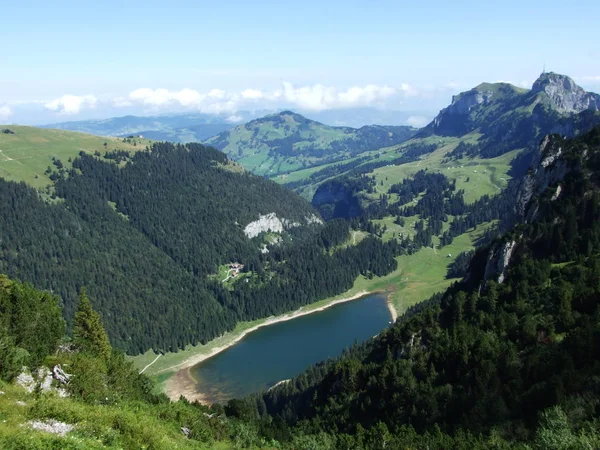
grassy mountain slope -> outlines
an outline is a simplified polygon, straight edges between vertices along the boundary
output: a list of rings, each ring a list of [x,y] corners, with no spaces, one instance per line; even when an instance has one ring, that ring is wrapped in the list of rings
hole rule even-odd
[[[541,75],[531,90],[519,88],[506,83],[483,83],[476,87],[453,97],[452,104],[442,110],[430,124],[419,131],[414,138],[398,145],[385,148],[334,164],[291,173],[286,178],[278,177],[277,181],[288,185],[310,200],[324,181],[341,176],[372,175],[384,169],[388,178],[398,179],[404,176],[406,163],[415,162],[420,167],[447,173],[451,176],[456,167],[479,166],[486,160],[493,166],[493,159],[510,153],[513,160],[518,152],[531,151],[547,133],[560,133],[567,136],[574,136],[600,123],[599,95],[585,92],[566,76],[550,73]],[[474,199],[503,184],[501,178],[508,179],[506,167],[494,170],[494,180],[488,170],[483,189],[475,188],[469,196]],[[511,164],[514,173],[521,173],[528,164],[530,153],[526,152]],[[482,178],[480,171],[476,178]]]
[[[345,159],[367,151],[403,142],[412,136],[416,130],[410,127],[394,126],[367,126],[357,129],[342,127],[332,127],[307,119],[288,110],[251,121],[206,140],[205,142],[223,151],[240,164],[254,173],[271,177],[308,167]]]
[[[270,445],[265,441],[261,443],[255,432],[240,422],[224,416],[222,409],[213,409],[183,402],[171,403],[165,396],[153,394],[153,383],[127,363],[122,353],[105,345],[97,346],[106,332],[83,293],[80,298],[75,336],[72,340],[64,335],[65,325],[61,315],[59,298],[49,293],[35,290],[32,286],[13,281],[0,274],[0,448],[8,450],[17,449],[98,449],[103,448],[126,449],[141,448],[164,449],[225,449],[244,446],[250,435],[257,446]],[[52,375],[53,368],[57,372],[64,371],[62,381]]]
[[[49,166],[54,170],[53,158],[60,160],[65,168],[71,168],[71,161],[77,157],[80,152],[91,154],[98,152],[103,154],[117,150],[124,150],[130,152],[141,150],[149,144],[149,140],[136,138],[125,142],[121,139],[109,137],[101,137],[69,131],[10,125],[4,126],[0,125],[0,129],[8,129],[15,134],[0,133],[0,177],[8,180],[23,181],[33,186],[42,187],[52,183],[46,172]]]

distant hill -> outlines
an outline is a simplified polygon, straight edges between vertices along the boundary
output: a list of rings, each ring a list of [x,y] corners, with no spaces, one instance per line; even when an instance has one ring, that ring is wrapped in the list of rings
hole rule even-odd
[[[309,119],[290,111],[284,111],[279,113],[266,116],[235,127],[205,141],[205,143],[223,151],[240,164],[254,173],[270,177],[296,170],[339,161],[356,156],[363,152],[396,145],[409,139],[417,132],[416,128],[405,126],[364,126],[360,128],[332,127]]]
[[[230,128],[236,124],[228,121],[226,116],[195,113],[197,114],[183,114],[156,116],[127,116],[98,120],[90,120],[67,122],[45,125],[41,128],[49,128],[76,131],[102,136],[126,137],[132,135],[142,135],[153,140],[165,140],[173,142],[199,142]],[[248,119],[254,117],[251,113],[240,113],[239,116]]]
[[[330,126],[342,126],[355,128],[359,128],[366,125],[379,124],[404,126],[405,125],[424,126],[434,117],[437,110],[408,111],[402,110],[385,110],[369,107],[361,108],[333,109],[317,111],[294,110],[298,113],[308,118]]]

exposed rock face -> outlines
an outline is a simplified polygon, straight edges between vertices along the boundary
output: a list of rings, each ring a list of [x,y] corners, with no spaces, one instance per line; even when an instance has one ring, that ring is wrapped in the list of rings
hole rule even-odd
[[[46,421],[36,421],[38,420],[28,422],[29,426],[33,429],[63,436],[74,429],[74,425],[69,424],[50,419]]]
[[[533,93],[545,92],[555,109],[562,114],[579,113],[585,110],[592,110],[596,111],[600,110],[600,95],[593,93],[587,92],[579,86],[568,76],[552,73],[544,73],[533,83],[532,90]]]
[[[492,247],[489,252],[484,275],[485,280],[495,279],[498,283],[502,283],[504,280],[506,275],[506,271],[510,262],[511,257],[517,244],[515,240],[508,241],[496,246]]]
[[[280,233],[283,232],[284,228],[283,222],[277,216],[275,212],[264,215],[261,215],[258,220],[254,221],[250,223],[244,228],[244,232],[248,238],[252,238],[258,236],[262,232],[268,232],[268,231]]]
[[[16,381],[17,384],[25,389],[30,393],[34,392],[38,388],[43,392],[55,391],[60,397],[65,397],[69,396],[68,392],[63,388],[55,388],[52,384],[54,378],[55,378],[63,384],[67,384],[71,376],[71,375],[64,373],[58,364],[54,369],[54,371],[50,371],[48,368],[43,367],[39,368],[35,378],[31,375],[26,367],[23,368],[21,373],[17,376]],[[62,375],[63,379],[54,377],[58,373]]]
[[[323,220],[314,214],[305,217],[305,220],[308,225],[314,224],[318,224],[319,225],[323,224]]]
[[[22,372],[17,376],[16,381],[17,384],[25,389],[30,393],[34,391],[36,383],[33,377],[26,368],[23,368]]]
[[[434,120],[434,124],[437,126],[442,119],[444,115],[466,115],[476,106],[489,103],[494,95],[493,91],[489,89],[485,90],[475,88],[473,89],[462,93],[458,95],[453,96],[451,104],[440,112],[440,113]]]
[[[561,138],[554,136],[546,136],[540,145],[532,161],[531,168],[523,180],[518,192],[516,202],[517,213],[527,222],[531,222],[535,217],[537,213],[537,202],[530,201],[533,197],[542,193],[550,186],[560,183],[564,178],[570,169],[562,158]],[[560,189],[556,195],[560,195]]]
[[[271,232],[280,233],[287,229],[301,226],[301,223],[292,221],[284,218],[278,218],[275,212],[263,215],[260,215],[258,220],[251,222],[244,228],[244,232],[248,238],[253,238],[257,236],[262,232]],[[317,216],[313,214],[312,215],[304,217],[304,220],[307,225],[316,224],[321,224],[324,222]]]

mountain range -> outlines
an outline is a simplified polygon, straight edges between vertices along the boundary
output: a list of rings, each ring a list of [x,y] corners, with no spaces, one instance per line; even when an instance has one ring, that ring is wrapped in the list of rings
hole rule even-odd
[[[185,113],[165,115],[143,116],[130,115],[105,119],[85,120],[64,122],[42,125],[42,128],[57,129],[82,132],[100,136],[125,137],[133,135],[137,136],[141,134],[149,139],[169,141],[178,143],[201,142],[208,138],[234,127],[235,125],[276,112],[264,110],[255,111],[237,111],[234,115],[228,114]],[[393,125],[408,125],[421,126],[434,114],[429,111],[404,111],[382,110],[371,108],[353,108],[341,110],[307,111],[298,111],[311,119],[331,126],[360,128],[366,125],[376,124]]]
[[[500,190],[512,176],[521,176],[529,166],[534,148],[545,135],[556,132],[571,138],[600,122],[599,94],[585,92],[567,76],[544,72],[529,91],[506,83],[485,83],[454,97],[451,104],[440,112],[429,125],[419,130],[413,138],[399,145],[382,149],[374,155],[359,155],[352,159],[301,175],[289,173],[290,186],[311,200],[317,209],[335,209],[335,199],[367,206],[378,199],[363,190],[348,191],[348,180],[367,175],[377,178],[397,179],[415,173],[424,164],[427,168],[449,176],[467,191],[481,186],[465,184],[468,177],[478,179],[489,187],[479,190],[482,194],[490,188]],[[459,170],[470,166],[477,167],[485,164],[486,176]],[[498,168],[507,164],[510,170],[497,174]]]
[[[80,132],[102,136],[125,137],[133,135],[137,136],[142,135],[148,139],[178,142],[198,142],[232,127],[236,123],[227,121],[227,116],[204,114],[184,114],[157,116],[128,116],[118,117],[101,120],[90,120],[59,123],[41,126],[44,128],[59,129]],[[249,112],[237,116],[236,121],[241,121],[253,117]]]
[[[499,197],[505,197],[517,223],[476,251],[461,282],[407,310],[396,323],[373,338],[267,391],[211,407],[181,401],[173,403],[153,392],[151,381],[131,367],[117,350],[112,350],[102,323],[125,321],[126,328],[108,330],[114,343],[130,335],[138,322],[149,335],[161,335],[169,330],[150,325],[172,309],[190,312],[178,291],[187,289],[185,277],[204,270],[198,264],[185,233],[201,239],[189,226],[172,225],[190,218],[211,231],[231,222],[230,213],[253,215],[252,211],[227,193],[241,189],[278,210],[276,216],[302,212],[291,220],[305,221],[304,226],[282,221],[283,238],[308,243],[316,231],[320,243],[301,258],[286,246],[284,260],[305,261],[290,270],[311,275],[301,280],[301,290],[324,268],[328,280],[337,272],[334,266],[305,266],[333,251],[349,236],[335,232],[345,222],[333,220],[310,231],[310,207],[270,181],[245,173],[218,151],[197,145],[154,144],[150,151],[108,152],[106,160],[84,153],[73,162],[72,170],[53,181],[59,201],[48,203],[22,183],[2,182],[2,260],[19,265],[29,255],[33,274],[53,268],[46,276],[55,292],[77,275],[59,265],[73,256],[76,266],[86,262],[73,244],[99,235],[107,244],[101,253],[125,247],[130,239],[135,250],[146,248],[146,239],[186,270],[187,275],[172,280],[164,262],[146,281],[112,305],[109,298],[122,295],[119,269],[134,275],[151,269],[156,262],[149,250],[137,260],[128,259],[129,250],[119,254],[114,261],[92,257],[93,263],[81,268],[83,278],[100,282],[109,295],[96,287],[98,316],[84,290],[77,301],[72,342],[61,340],[65,328],[58,296],[0,276],[0,375],[2,379],[0,444],[6,448],[136,448],[260,448],[373,449],[392,448],[441,449],[586,449],[600,446],[597,400],[600,389],[600,325],[598,318],[600,292],[600,126],[571,140],[559,134],[546,135],[531,151],[531,164]],[[458,193],[444,176],[424,170],[393,188],[398,200],[420,197],[412,211],[401,211],[405,220],[418,210],[432,228],[439,214],[434,199],[439,197],[452,209],[461,209]],[[385,273],[386,259],[370,251],[373,241],[341,259],[347,265],[365,255],[375,276]],[[155,296],[165,287],[171,296],[146,323],[149,301],[134,315],[136,299]],[[261,285],[273,278],[275,258],[261,269],[251,263]],[[225,296],[220,300],[232,310],[241,309],[251,296]],[[249,242],[230,234],[231,246],[262,245],[265,241]],[[121,222],[137,232],[115,238]],[[31,229],[45,230],[44,238],[32,243]],[[188,332],[193,328],[181,315],[176,326]],[[200,188],[209,201],[204,205],[193,198]],[[33,377],[21,366],[42,367]],[[202,223],[203,216],[215,217],[219,224]],[[217,197],[225,207],[234,202],[236,207],[218,209]],[[28,239],[18,241],[23,228]],[[20,387],[6,382],[16,378]],[[175,201],[183,196],[190,204]],[[285,283],[274,290],[280,295]],[[372,264],[382,258],[381,268]]]

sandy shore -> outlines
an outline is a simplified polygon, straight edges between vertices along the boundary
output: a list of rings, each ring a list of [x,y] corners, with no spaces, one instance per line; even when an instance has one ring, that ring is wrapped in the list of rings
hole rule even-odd
[[[393,303],[390,298],[392,294],[388,294],[387,302],[386,303],[391,316],[391,322],[394,323],[396,322],[398,315],[397,311]]]
[[[324,310],[338,304],[358,299],[362,297],[376,293],[374,292],[361,291],[353,296],[335,300],[320,307],[308,310],[301,308],[293,312],[279,316],[268,318],[265,322],[245,330],[229,342],[221,346],[214,347],[209,352],[193,355],[177,365],[161,370],[161,372],[176,371],[176,373],[168,379],[165,385],[165,394],[172,400],[176,401],[182,396],[191,401],[198,401],[204,404],[209,403],[205,397],[201,393],[196,390],[196,382],[188,369],[210,358],[234,345],[250,333],[262,327],[268,326],[273,324],[290,320],[306,315]],[[388,307],[395,322],[395,310],[388,300]]]

